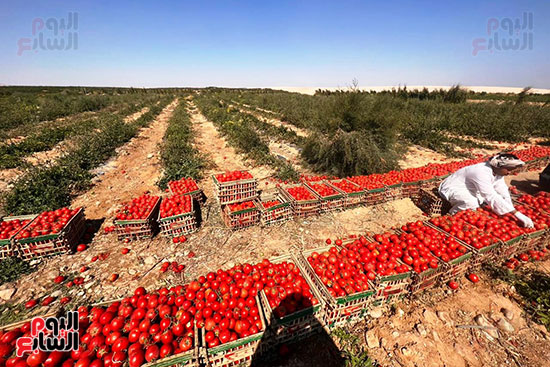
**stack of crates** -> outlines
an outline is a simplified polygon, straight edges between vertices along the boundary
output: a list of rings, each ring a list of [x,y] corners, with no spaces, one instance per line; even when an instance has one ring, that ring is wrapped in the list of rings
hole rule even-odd
[[[172,195],[190,195],[199,203],[203,202],[205,197],[202,190],[198,186],[195,180],[191,178],[183,178],[177,181],[170,181],[168,184],[169,190]]]
[[[258,185],[257,180],[252,177],[249,172],[244,171],[238,176],[243,178],[227,181],[222,181],[221,178],[225,174],[217,174],[212,176],[215,187],[215,194],[221,206],[233,203],[237,203],[255,199],[258,195]]]
[[[227,227],[235,230],[245,228],[259,223],[260,219],[260,211],[255,202],[258,198],[258,184],[256,179],[247,171],[237,171],[213,175],[212,177],[215,187],[215,192],[217,199],[221,206],[221,213],[222,219]]]

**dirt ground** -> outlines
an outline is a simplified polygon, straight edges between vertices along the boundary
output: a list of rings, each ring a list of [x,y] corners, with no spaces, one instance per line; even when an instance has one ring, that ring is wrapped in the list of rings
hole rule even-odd
[[[369,318],[369,323],[356,324],[354,331],[362,330],[369,350],[369,355],[385,366],[454,366],[458,367],[491,366],[527,366],[538,367],[550,365],[550,335],[544,327],[533,322],[523,314],[521,307],[510,296],[515,292],[509,285],[491,280],[484,273],[480,273],[482,280],[476,285],[463,278],[461,286],[457,292],[439,290],[415,299],[398,304],[393,311],[379,318]],[[476,322],[481,315],[487,322]],[[480,323],[487,328],[480,329]]]

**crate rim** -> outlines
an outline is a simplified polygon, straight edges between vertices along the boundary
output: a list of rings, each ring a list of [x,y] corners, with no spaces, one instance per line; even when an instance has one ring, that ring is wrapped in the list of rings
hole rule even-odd
[[[161,196],[156,196],[157,200],[146,218],[142,219],[128,220],[118,220],[116,219],[113,221],[115,225],[137,224],[145,224],[153,219],[153,215],[157,208],[160,204],[161,198]]]
[[[258,181],[253,177],[249,179],[241,179],[232,181],[222,182],[218,181],[216,176],[222,174],[226,173],[224,172],[222,173],[218,173],[212,174],[212,178],[216,186],[232,185],[238,183],[253,183]],[[241,172],[245,172],[250,173],[249,170],[241,170]]]
[[[14,238],[17,244],[26,244],[34,242],[49,240],[58,238],[64,235],[65,230],[74,222],[79,215],[83,215],[84,211],[84,207],[80,207],[79,209],[60,231],[54,234],[44,235],[35,237],[31,237],[22,239]],[[38,217],[38,214],[32,221],[27,224],[24,228],[31,225]]]

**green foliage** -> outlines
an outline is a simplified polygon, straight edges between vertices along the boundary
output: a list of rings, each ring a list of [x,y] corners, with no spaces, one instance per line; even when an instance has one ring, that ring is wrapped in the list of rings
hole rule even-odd
[[[282,180],[293,181],[298,181],[299,175],[289,163],[272,155],[267,144],[257,131],[255,126],[261,123],[253,116],[246,113],[242,113],[231,107],[226,107],[224,102],[220,101],[219,96],[214,94],[205,94],[196,98],[197,103],[203,114],[217,126],[222,134],[226,137],[231,145],[258,164],[265,164],[270,165],[275,169],[277,177]]]
[[[400,151],[400,145],[413,143],[433,149],[452,156],[463,155],[456,151],[456,147],[471,147],[477,145],[468,137],[501,141],[516,142],[523,141],[536,136],[550,138],[550,109],[548,105],[536,105],[525,103],[517,103],[516,99],[529,100],[532,95],[514,95],[503,103],[470,103],[465,101],[476,93],[466,92],[457,86],[449,90],[429,91],[408,90],[404,88],[381,92],[360,92],[355,89],[335,91],[319,91],[313,96],[266,89],[262,90],[224,90],[218,93],[225,95],[227,99],[276,112],[286,121],[296,126],[324,135],[326,139],[331,139],[339,129],[345,132],[362,131],[371,136],[376,146],[372,151]],[[318,167],[327,167],[326,160],[334,167],[329,171],[339,171],[338,164],[341,152],[336,151],[331,159],[326,158],[329,153],[327,146],[323,153],[308,153],[307,160]],[[390,164],[386,167],[371,167],[363,173],[375,172],[379,169],[392,169]]]
[[[15,304],[5,303],[2,305],[0,305],[0,325],[5,326],[17,322],[21,321],[27,318],[28,310],[26,310],[23,303]]]
[[[537,270],[512,272],[501,267],[489,266],[485,267],[490,271],[494,278],[502,280],[514,286],[517,292],[522,298],[522,304],[525,311],[532,316],[535,321],[545,326],[550,332],[550,276]]]
[[[168,182],[174,180],[178,180],[184,177],[191,177],[195,179],[201,178],[201,171],[206,165],[206,158],[201,155],[198,150],[192,146],[193,133],[191,129],[191,123],[186,108],[186,104],[181,100],[179,105],[174,112],[169,122],[169,125],[166,131],[161,149],[161,158],[164,168],[164,173],[158,184],[162,189],[166,188]]]
[[[33,271],[33,268],[26,262],[18,258],[12,257],[0,260],[0,285],[17,280],[21,275],[29,273]]]
[[[384,150],[379,147],[372,135],[364,131],[360,131],[346,132],[342,130],[338,130],[335,134],[329,136],[318,133],[314,133],[307,138],[302,152],[302,156],[319,171],[342,177],[346,176],[366,174],[391,170],[397,166],[397,154],[392,150]]]
[[[5,194],[3,198],[5,210],[10,213],[19,214],[37,213],[46,210],[50,210],[70,205],[72,198],[79,192],[89,187],[92,175],[89,171],[98,166],[111,157],[117,147],[121,146],[137,134],[140,128],[151,122],[171,99],[163,98],[160,104],[152,106],[149,113],[132,123],[124,123],[121,116],[114,115],[99,121],[96,130],[78,137],[76,144],[76,148],[51,165],[32,168],[15,182],[12,190]]]
[[[369,357],[364,345],[358,336],[342,328],[337,328],[332,333],[333,337],[335,337],[339,344],[341,353],[345,361],[345,367],[372,367],[375,365],[373,360]]]
[[[405,86],[377,92],[373,90],[364,93],[376,95],[388,95],[399,98],[404,99],[435,100],[450,103],[458,103],[465,102],[469,93],[458,85],[455,85],[448,89],[442,89],[430,91],[426,88],[420,90],[416,89],[410,90]],[[354,86],[351,90],[338,90],[334,91],[318,89],[315,93],[315,95],[339,95],[357,92],[357,90]]]
[[[104,95],[78,96],[67,96],[59,94],[44,96],[33,95],[27,96],[13,96],[5,97],[0,99],[0,129],[6,129],[11,128],[23,123],[51,120],[60,117],[76,113],[88,111],[95,111],[107,106],[111,103],[111,96]]]

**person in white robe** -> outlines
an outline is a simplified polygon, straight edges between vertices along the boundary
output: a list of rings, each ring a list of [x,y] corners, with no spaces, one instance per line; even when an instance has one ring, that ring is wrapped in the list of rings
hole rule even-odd
[[[451,203],[452,207],[449,213],[453,214],[461,210],[474,209],[485,203],[497,214],[500,215],[511,213],[526,227],[532,228],[534,225],[532,220],[527,216],[515,209],[511,199],[508,187],[505,182],[504,177],[514,173],[517,169],[525,164],[517,156],[507,153],[500,153],[485,162],[465,167],[458,170],[444,180],[439,187],[439,192],[442,197]]]

